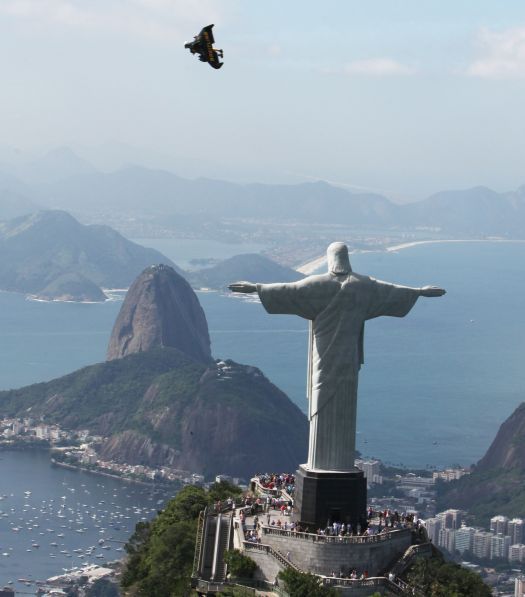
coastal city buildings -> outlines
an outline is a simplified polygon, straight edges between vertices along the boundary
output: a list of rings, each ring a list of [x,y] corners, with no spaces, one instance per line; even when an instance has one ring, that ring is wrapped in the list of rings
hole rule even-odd
[[[376,459],[355,459],[355,466],[364,472],[365,477],[369,488],[375,484],[382,484],[383,478],[381,475],[381,462]]]
[[[456,480],[469,473],[469,471],[463,468],[449,468],[447,469],[433,472],[433,480],[441,480],[447,482],[451,481]]]
[[[491,541],[490,554],[490,558],[493,559],[499,558],[500,559],[508,559],[510,544],[511,546],[511,540],[509,536],[498,533],[498,534],[492,536]]]
[[[471,552],[473,547],[473,540],[476,529],[472,527],[466,526],[463,524],[455,533],[455,550],[462,554],[466,552],[466,551]]]
[[[442,526],[447,529],[458,529],[461,525],[461,521],[465,514],[462,510],[453,509],[449,509],[436,515],[442,522]]]
[[[482,559],[486,559],[490,557],[491,540],[494,535],[490,532],[479,530],[474,534],[473,541],[473,554],[478,558]]]
[[[498,515],[490,518],[490,531],[497,534],[506,534],[509,520],[507,516]]]
[[[464,521],[467,513],[461,510],[449,509],[426,519],[423,522],[430,540],[439,547],[451,553],[468,554],[480,559],[505,560],[510,563],[525,563],[525,546],[522,542],[524,521],[519,518],[511,519],[502,515],[496,515],[490,519],[489,530],[466,525]]]
[[[442,526],[442,519],[435,517],[425,520],[425,525],[429,539],[436,545],[439,545],[439,534],[441,530]]]
[[[514,565],[525,564],[524,519],[494,515],[489,522],[489,529],[477,528],[465,524],[467,513],[458,509],[449,509],[435,514],[435,486],[438,481],[448,481],[469,473],[464,469],[446,469],[424,476],[411,473],[394,476],[397,491],[405,497],[371,498],[369,503],[376,509],[410,513],[423,521],[429,538],[435,545],[450,552],[482,559],[505,560]],[[151,467],[102,459],[97,452],[97,446],[105,439],[99,436],[92,436],[87,429],[72,431],[61,429],[60,426],[28,418],[0,418],[0,441],[6,445],[23,442],[30,444],[36,442],[49,446],[53,461],[58,465],[89,469],[95,472],[148,482],[177,482],[181,484],[205,484],[204,476],[194,472],[179,470],[168,467]],[[364,472],[369,487],[383,483],[382,464],[378,459],[356,459],[356,466]],[[216,481],[226,480],[242,484],[243,480],[218,474]]]
[[[523,519],[519,518],[514,518],[508,522],[507,532],[511,539],[512,544],[522,543],[524,536],[524,523]]]

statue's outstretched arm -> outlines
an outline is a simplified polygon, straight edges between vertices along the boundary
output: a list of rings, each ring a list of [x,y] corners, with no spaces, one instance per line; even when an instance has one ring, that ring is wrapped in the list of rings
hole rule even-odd
[[[419,289],[420,293],[420,296],[429,297],[437,297],[442,296],[446,294],[446,290],[443,289],[435,286],[425,286]]]
[[[234,282],[227,287],[233,292],[244,293],[253,293],[257,291],[257,285],[253,283],[245,281],[238,281],[240,282]]]

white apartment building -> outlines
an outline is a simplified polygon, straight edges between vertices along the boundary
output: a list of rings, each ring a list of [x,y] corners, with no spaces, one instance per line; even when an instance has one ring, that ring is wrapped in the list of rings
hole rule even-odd
[[[369,486],[373,484],[382,484],[383,479],[380,473],[381,462],[379,460],[371,459],[355,459],[355,466],[364,472],[365,477]]]
[[[525,555],[525,545],[520,543],[510,545],[508,553],[508,558],[509,562],[522,562]]]
[[[525,578],[523,577],[517,577],[515,580],[515,586],[514,597],[525,597]]]
[[[495,534],[503,534],[503,535],[507,534],[507,528],[509,519],[506,516],[498,515],[490,518],[490,530]]]
[[[511,520],[509,520],[507,528],[507,533],[511,538],[511,543],[514,544],[522,543],[524,536],[524,523],[523,519],[519,518],[514,518]]]
[[[509,549],[511,544],[511,540],[510,536],[501,534],[497,534],[492,536],[491,541],[491,553],[490,558],[493,559],[499,558],[506,559],[508,558]]]
[[[445,528],[441,528],[438,535],[438,545],[451,553],[453,553],[455,549],[455,536],[456,532],[455,529]]]
[[[433,472],[433,479],[437,481],[439,479],[447,482],[458,479],[469,473],[464,469],[446,469],[442,471],[437,471]]]
[[[472,551],[473,547],[473,539],[477,529],[463,525],[456,531],[455,540],[455,549],[462,554],[466,551]]]
[[[439,532],[442,527],[442,523],[441,519],[437,518],[431,518],[424,521],[424,525],[426,529],[429,538],[435,545],[439,545]]]
[[[97,463],[98,457],[95,451],[87,451],[85,452],[84,452],[80,459],[81,463],[86,464],[90,464],[92,465]]]
[[[233,481],[232,477],[228,475],[222,474],[218,474],[220,475],[216,475],[215,480],[216,483],[227,482],[232,483]]]
[[[35,433],[37,438],[40,439],[45,440],[49,439],[49,430],[48,426],[44,425],[39,425],[35,427]]]
[[[445,511],[437,514],[436,517],[442,520],[442,525],[444,528],[459,529],[463,515],[464,514],[462,510],[454,509],[449,509]]]
[[[473,548],[472,550],[475,556],[479,558],[489,558],[491,551],[491,542],[493,535],[491,532],[485,531],[476,531],[473,538]]]
[[[424,477],[418,476],[412,473],[407,474],[407,475],[399,477],[399,489],[407,489],[420,488],[433,489],[435,485],[435,480],[431,477]]]

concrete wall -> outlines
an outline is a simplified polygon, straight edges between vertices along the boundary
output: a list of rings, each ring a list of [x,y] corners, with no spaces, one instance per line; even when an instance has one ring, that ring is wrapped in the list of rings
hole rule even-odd
[[[370,585],[349,587],[337,587],[338,592],[341,596],[356,597],[369,597],[376,592],[382,595],[393,595],[388,590],[383,584],[379,585],[370,583]]]
[[[278,574],[284,567],[276,558],[266,552],[254,549],[247,549],[243,552],[256,562],[259,568],[256,572],[255,578],[273,583],[275,580]]]
[[[262,544],[269,545],[286,557],[293,563],[303,570],[322,575],[329,576],[333,570],[337,575],[341,569],[345,572],[349,569],[355,568],[360,573],[366,569],[370,576],[382,576],[385,571],[396,559],[400,558],[411,544],[411,533],[410,529],[389,532],[384,540],[359,543],[317,540],[317,536],[300,533],[294,534],[262,533]]]
[[[386,595],[391,595],[387,587],[388,581],[384,578],[370,578],[365,581],[341,581],[347,586],[340,586],[338,580],[330,578],[326,580],[333,586],[337,588],[338,592],[341,596],[356,597],[368,597],[375,592]],[[276,580],[278,573],[285,567],[272,555],[264,550],[264,546],[247,546],[245,542],[244,553],[254,560],[257,564],[258,568],[255,574],[255,578],[269,582],[273,584]]]

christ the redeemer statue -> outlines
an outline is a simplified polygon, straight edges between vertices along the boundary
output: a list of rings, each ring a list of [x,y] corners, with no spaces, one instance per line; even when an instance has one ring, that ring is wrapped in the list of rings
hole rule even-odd
[[[307,471],[354,471],[358,374],[363,360],[364,321],[381,316],[405,317],[420,296],[435,297],[445,295],[445,289],[429,286],[414,288],[387,283],[353,272],[350,265],[347,245],[339,242],[330,245],[327,250],[328,273],[309,276],[295,283],[256,284],[249,282],[237,282],[228,286],[233,292],[250,293],[257,292],[267,312],[273,314],[293,314],[310,320],[307,385],[308,403],[308,416],[310,424]]]

